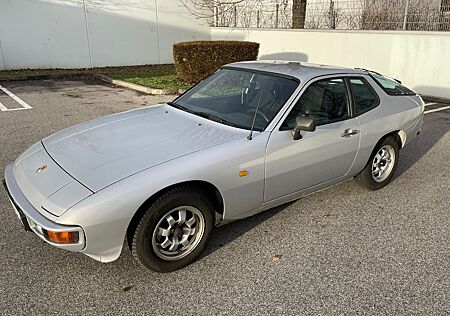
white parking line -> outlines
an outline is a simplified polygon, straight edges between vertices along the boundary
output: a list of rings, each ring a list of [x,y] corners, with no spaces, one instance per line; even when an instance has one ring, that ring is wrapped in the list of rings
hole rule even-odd
[[[435,105],[439,103],[436,102],[432,102],[430,103],[426,103],[425,106]]]
[[[426,114],[436,112],[445,110],[450,109],[450,106],[447,106],[443,107],[427,111],[424,112],[424,114]]]
[[[32,107],[24,101],[5,88],[4,87],[0,85],[0,90],[1,90],[22,106],[22,108],[7,109],[5,105],[3,105],[0,101],[0,110],[3,111],[14,111],[28,109],[32,109]]]
[[[8,110],[0,101],[0,110],[3,111],[8,111]]]

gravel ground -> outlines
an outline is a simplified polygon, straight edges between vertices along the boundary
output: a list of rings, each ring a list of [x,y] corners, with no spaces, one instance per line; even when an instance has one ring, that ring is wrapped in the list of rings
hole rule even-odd
[[[0,268],[0,313],[6,315],[43,314],[48,315],[113,314],[252,315],[282,314],[301,315],[450,315],[450,211],[449,207],[450,177],[450,110],[426,115],[422,134],[401,151],[401,158],[395,179],[388,187],[372,193],[361,188],[352,180],[291,203],[217,229],[210,246],[199,261],[179,271],[168,274],[160,274],[142,269],[126,249],[117,261],[107,264],[97,262],[83,255],[66,252],[51,247],[32,234],[23,232],[4,191],[0,192]],[[26,148],[43,137],[60,129],[92,118],[170,99],[170,96],[158,97],[143,95],[91,81],[45,81],[1,83],[34,109],[0,113],[0,178],[6,164],[13,160]],[[13,106],[7,96],[0,94],[0,101],[8,107]],[[278,261],[272,261],[273,255],[282,255]]]

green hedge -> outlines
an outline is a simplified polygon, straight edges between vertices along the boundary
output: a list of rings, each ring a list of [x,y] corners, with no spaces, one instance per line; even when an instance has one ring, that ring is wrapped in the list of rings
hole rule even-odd
[[[259,43],[240,41],[192,41],[190,42],[184,42],[173,44],[173,54],[175,66],[179,77],[184,81],[191,83],[196,83],[212,73],[222,66],[229,63],[240,61],[257,60],[259,48]]]

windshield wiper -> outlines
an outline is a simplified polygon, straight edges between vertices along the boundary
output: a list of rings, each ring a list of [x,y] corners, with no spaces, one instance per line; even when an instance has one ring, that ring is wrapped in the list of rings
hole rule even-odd
[[[177,103],[170,101],[166,103],[171,106],[189,113],[200,116],[219,123],[239,128],[246,128],[244,127],[233,123],[223,119],[218,116],[215,115],[207,112],[198,111],[194,111],[183,106]]]
[[[177,103],[170,101],[168,102],[167,103],[167,104],[178,109],[191,113],[193,113],[192,111],[185,107]]]
[[[194,114],[220,123],[223,123],[224,120],[221,118],[213,114],[205,112],[197,111],[193,113]]]
[[[227,121],[220,117],[210,113],[198,111],[199,112],[192,112],[197,115],[208,119],[216,122],[231,126],[239,128],[243,128],[243,127],[237,124]]]

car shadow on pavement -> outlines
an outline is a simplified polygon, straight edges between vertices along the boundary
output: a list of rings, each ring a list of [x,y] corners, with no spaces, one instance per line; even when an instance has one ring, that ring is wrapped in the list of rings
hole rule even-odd
[[[247,218],[243,219],[218,227],[214,230],[210,241],[207,247],[201,256],[201,258],[206,257],[222,247],[238,238],[267,220],[268,220],[293,204],[295,201],[289,202],[262,212]]]
[[[446,115],[432,116],[433,114],[425,115],[425,118],[421,133],[413,139],[400,152],[400,158],[397,170],[394,176],[394,181],[409,169],[418,161],[430,151],[434,146],[444,135],[450,131],[450,116]]]

